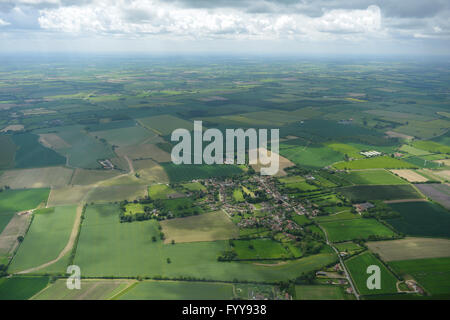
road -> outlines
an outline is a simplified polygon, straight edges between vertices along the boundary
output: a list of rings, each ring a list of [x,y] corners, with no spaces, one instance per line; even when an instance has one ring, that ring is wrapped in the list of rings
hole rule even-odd
[[[328,238],[328,236],[326,230],[319,225],[319,227],[323,232],[325,235],[327,245],[328,245],[333,248],[333,249],[336,253],[340,261],[341,266],[342,266],[347,279],[352,288],[354,294],[357,300],[360,300],[360,297],[354,285],[350,275],[348,272],[343,260],[339,253],[339,249],[338,251],[331,243]]]

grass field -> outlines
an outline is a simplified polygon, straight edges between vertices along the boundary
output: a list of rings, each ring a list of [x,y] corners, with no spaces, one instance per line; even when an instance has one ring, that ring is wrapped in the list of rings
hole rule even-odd
[[[49,279],[48,277],[13,277],[11,278],[0,278],[0,300],[27,300],[40,291],[45,288],[48,283]]]
[[[360,202],[371,200],[384,200],[407,199],[418,199],[423,197],[410,185],[377,185],[375,186],[356,186],[344,187],[337,189],[339,193],[341,193],[346,197],[353,201]]]
[[[222,283],[183,282],[181,281],[145,281],[137,283],[137,285],[128,290],[124,294],[119,296],[119,300],[230,300],[234,297],[232,284]]]
[[[29,133],[25,133],[21,134],[12,135],[12,139],[17,147],[15,158],[15,168],[49,167],[50,166],[64,165],[66,162],[66,158],[57,153],[53,150],[45,147],[38,142],[39,136]]]
[[[338,221],[352,219],[361,219],[361,215],[360,215],[356,213],[352,213],[349,208],[342,207],[343,212],[335,213],[337,214],[332,214],[325,216],[318,216],[314,218],[314,220],[320,223],[325,222]]]
[[[394,227],[394,228],[403,233],[414,236],[450,237],[450,213],[440,206],[429,202],[406,202],[404,203],[395,203],[389,204],[390,207],[401,214],[401,218],[391,219],[386,221]]]
[[[41,203],[45,204],[47,200],[49,195],[50,189],[44,188],[36,188],[38,189],[22,190],[5,190],[0,193],[0,214],[6,212],[18,212],[31,209],[38,207]]]
[[[388,169],[411,168],[417,168],[418,166],[404,161],[386,156],[379,156],[379,157],[357,160],[345,162],[339,162],[332,165],[338,169],[345,169],[349,170],[362,169],[368,169],[381,168]]]
[[[395,271],[402,276],[411,276],[423,286],[425,290],[431,294],[435,298],[450,299],[450,283],[448,280],[450,276],[450,260],[449,256],[444,258],[423,259],[399,261],[393,261],[389,263]]]
[[[100,181],[106,180],[116,176],[120,174],[117,170],[105,170],[79,169],[75,169],[71,182],[71,185],[87,185],[94,184]]]
[[[446,145],[432,141],[426,140],[416,140],[411,144],[415,147],[421,149],[426,150],[433,153],[443,153],[450,154],[450,146]]]
[[[32,298],[35,300],[100,300],[109,299],[123,290],[134,282],[133,280],[122,280],[90,279],[81,279],[81,289],[77,290],[70,290],[67,288],[66,279],[59,279]]]
[[[242,190],[242,188],[237,188],[233,190],[233,197],[234,201],[239,202],[243,202],[245,200],[244,197]]]
[[[20,246],[18,251],[13,259],[9,269],[10,272],[17,272],[41,265],[56,258],[66,245],[69,239],[73,226],[76,214],[76,206],[61,207],[40,209],[35,211],[33,220],[29,230]]]
[[[279,180],[287,189],[296,190],[301,191],[299,192],[304,192],[316,190],[318,189],[318,187],[312,184],[310,184],[303,178],[299,176],[287,176],[289,177],[284,177],[279,179]]]
[[[13,212],[1,212],[0,215],[0,235],[4,229],[8,224],[15,213]]]
[[[69,183],[72,176],[73,171],[74,170],[62,167],[49,167],[45,168],[26,169],[5,171],[0,177],[0,186],[7,185],[13,189],[34,188],[57,187],[65,186]]]
[[[158,162],[171,162],[171,157],[170,153],[160,148],[155,144],[149,143],[143,143],[143,144],[127,146],[118,148],[114,151],[120,156],[127,156],[131,159],[135,160],[136,159],[152,159]]]
[[[380,255],[381,258],[385,261],[410,260],[413,259],[434,258],[439,257],[450,257],[450,240],[446,239],[424,238],[419,238],[407,237],[409,238],[389,241],[382,241],[368,242],[367,245],[370,249],[372,251]]]
[[[328,234],[330,241],[334,242],[338,242],[356,239],[367,239],[371,236],[390,237],[396,234],[391,230],[374,219],[352,219],[350,220],[344,220],[329,222],[320,223],[326,230]]]
[[[156,185],[151,185],[148,189],[148,195],[149,195],[151,199],[166,199],[171,197],[172,196],[177,194],[178,192],[174,190],[169,186],[164,184],[154,184]]]
[[[368,170],[366,171],[352,171],[347,174],[342,176],[345,179],[349,182],[355,185],[393,185],[406,184],[408,183],[399,178],[388,171],[384,170]]]
[[[274,266],[262,266],[249,263],[229,262],[218,262],[217,257],[227,248],[227,242],[223,241],[165,244],[159,240],[153,243],[152,236],[159,238],[159,232],[156,220],[128,223],[120,223],[118,217],[118,206],[112,205],[96,205],[87,207],[86,218],[83,223],[74,264],[79,265],[85,276],[104,276],[108,275],[123,276],[154,276],[158,275],[170,277],[188,276],[216,280],[231,280],[235,279],[254,281],[272,281],[295,278],[302,273],[328,265],[336,260],[335,254],[330,252],[322,253]],[[171,258],[171,263],[167,263],[167,258]]]
[[[176,165],[172,163],[162,163],[161,165],[167,173],[171,182],[179,182],[190,181],[194,179],[210,178],[217,177],[227,177],[237,175],[242,173],[242,169],[236,165],[193,165],[185,165],[187,164]]]
[[[173,240],[177,243],[187,242],[225,240],[238,237],[239,235],[238,229],[223,211],[217,211],[202,214],[197,216],[165,220],[160,223],[166,238],[165,243],[169,243]]]
[[[5,135],[0,135],[0,150],[2,150],[1,154],[0,155],[0,168],[10,168],[14,166],[14,159],[16,151],[16,146],[10,137],[11,136]]]
[[[321,168],[332,164],[343,159],[343,155],[339,152],[336,151],[331,148],[323,146],[298,146],[288,145],[281,142],[280,149],[280,154],[299,166],[302,167],[314,169]]]
[[[338,286],[326,285],[295,285],[296,300],[344,300],[344,293],[342,288]]]
[[[119,185],[103,186],[95,188],[90,192],[87,201],[90,202],[102,203],[107,202],[114,202],[124,200],[129,200],[129,201],[145,197],[147,194],[147,188],[145,185],[133,184],[127,185]]]
[[[182,184],[183,188],[189,191],[205,191],[207,190],[205,186],[198,182],[192,182],[190,183],[186,183]]]
[[[114,145],[120,147],[128,146],[142,143],[150,138],[155,136],[156,134],[140,126],[136,125],[137,126],[130,127],[91,132],[89,133],[93,136],[101,139],[105,139],[109,144]]]
[[[232,243],[231,248],[237,255],[237,259],[243,260],[252,259],[267,259],[288,258],[294,255],[279,242],[268,239],[254,239],[252,240],[233,240]],[[300,256],[301,254],[297,255]]]
[[[362,295],[382,294],[395,293],[397,292],[396,285],[397,280],[395,276],[376,258],[372,254],[368,252],[364,252],[345,261],[345,263],[356,285],[358,292]],[[381,283],[381,289],[371,289],[373,290],[367,288],[367,279],[371,275],[367,273],[367,268],[372,265],[379,266],[381,273],[380,277]]]
[[[406,145],[402,145],[399,149],[399,151],[402,151],[415,156],[427,155],[430,154],[429,152],[416,148],[410,145],[404,144]]]
[[[153,131],[162,136],[170,135],[175,129],[182,128],[190,130],[193,130],[193,122],[186,121],[171,115],[159,115],[161,116],[156,116],[145,118],[138,119],[142,126]]]

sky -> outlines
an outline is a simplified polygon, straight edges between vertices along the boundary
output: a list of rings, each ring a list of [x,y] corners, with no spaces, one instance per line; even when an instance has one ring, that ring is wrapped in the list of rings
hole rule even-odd
[[[98,52],[201,53],[307,54],[450,55],[450,0],[199,0],[0,0],[0,51],[4,53],[27,52]]]

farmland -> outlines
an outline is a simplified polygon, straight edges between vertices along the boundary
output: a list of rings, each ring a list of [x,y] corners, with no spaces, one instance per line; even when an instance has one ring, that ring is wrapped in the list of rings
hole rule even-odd
[[[295,287],[296,299],[299,300],[344,300],[344,294],[342,288],[337,286],[319,285],[296,285]]]
[[[343,176],[344,179],[351,183],[355,185],[393,185],[406,184],[406,182],[392,174],[388,171],[384,170],[368,170],[366,171],[352,171],[347,174]]]
[[[337,169],[355,170],[358,169],[367,169],[382,168],[389,169],[412,168],[417,168],[418,166],[408,162],[385,156],[376,157],[367,159],[356,160],[345,162],[338,162],[332,165]]]
[[[4,172],[0,177],[0,185],[7,185],[13,189],[32,188],[61,187],[66,185],[69,183],[72,176],[73,170],[62,167],[48,167],[46,168],[32,169],[12,170]]]
[[[368,242],[367,244],[370,250],[380,255],[381,258],[385,261],[389,261],[406,260],[427,258],[446,257],[450,257],[450,240],[446,239],[424,238],[420,238],[408,237],[408,238],[390,241],[384,241]]]
[[[169,281],[145,281],[139,283],[130,290],[117,298],[121,300],[228,300],[234,297],[232,284],[209,283],[193,282]]]
[[[33,209],[37,207],[41,204],[45,204],[49,195],[50,190],[45,188],[36,188],[38,189],[22,190],[6,190],[0,193],[0,213],[7,212],[18,212],[26,210]]]
[[[403,276],[411,276],[423,286],[425,290],[431,294],[434,298],[448,299],[450,295],[450,284],[447,280],[449,275],[450,270],[449,266],[450,262],[450,258],[444,258],[420,259],[415,260],[395,261],[389,263],[397,273]]]
[[[449,237],[450,237],[450,213],[446,210],[438,205],[428,202],[409,202],[405,203],[393,203],[389,206],[394,210],[400,213],[401,217],[399,218],[386,220],[387,222],[393,226],[399,231],[408,235],[417,236]]]
[[[376,258],[370,252],[365,252],[353,257],[352,257],[345,262],[353,279],[356,283],[357,290],[363,295],[380,294],[397,293],[396,284],[397,280],[395,276]],[[368,289],[366,284],[367,276],[366,270],[370,265],[375,265],[379,267],[381,272],[381,288],[372,290]]]
[[[238,175],[242,173],[242,169],[238,166],[232,165],[190,165],[184,164],[180,165],[176,165],[172,163],[162,163],[162,166],[167,173],[171,182],[177,182],[190,181],[196,179],[211,177],[226,177],[230,176]]]
[[[410,185],[393,185],[383,186],[380,185],[376,186],[358,186],[344,187],[337,190],[351,200],[357,202],[361,202],[369,200],[383,200],[406,199],[418,199],[423,197]]]
[[[338,242],[356,239],[370,239],[371,236],[385,237],[389,238],[395,236],[394,232],[374,219],[351,219],[349,220],[342,220],[327,222],[320,223],[326,230],[331,241]]]
[[[35,211],[32,223],[26,237],[20,247],[10,266],[10,270],[14,272],[22,271],[43,264],[56,258],[63,249],[68,241],[75,220],[76,210],[76,206],[69,206],[65,207],[61,207],[40,209]],[[39,250],[46,247],[46,250]]]
[[[0,278],[0,300],[26,300],[30,298],[41,290],[45,288],[49,280],[49,277],[13,277],[11,278]]]
[[[238,231],[235,225],[230,220],[226,214],[222,211],[217,211],[189,217],[172,219],[161,222],[162,230],[164,233],[166,238],[165,243],[169,243],[173,240],[176,243],[200,241],[207,241],[224,240],[238,237]]]

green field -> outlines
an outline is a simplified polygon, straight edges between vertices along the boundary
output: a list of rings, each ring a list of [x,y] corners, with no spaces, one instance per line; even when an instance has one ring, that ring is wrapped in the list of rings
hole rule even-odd
[[[152,137],[155,137],[155,133],[152,132],[140,126],[136,125],[137,126],[122,128],[99,131],[90,132],[91,135],[100,139],[105,139],[109,144],[114,145],[121,147],[133,145],[142,143]]]
[[[356,239],[367,239],[371,236],[387,237],[391,237],[396,234],[391,230],[374,219],[351,219],[349,220],[343,220],[328,222],[320,223],[321,226],[325,228],[328,234],[330,241],[334,242],[338,242]]]
[[[244,197],[242,190],[242,188],[238,188],[233,190],[233,197],[234,201],[239,202],[243,202],[245,200]]]
[[[126,280],[86,279],[81,279],[81,289],[71,290],[67,289],[66,279],[59,279],[32,298],[35,300],[106,300],[118,294],[133,282],[133,280]]]
[[[296,300],[344,300],[344,293],[342,288],[338,286],[326,285],[295,285]]]
[[[166,238],[166,243],[170,243],[173,239],[176,243],[187,242],[224,240],[239,237],[238,229],[235,225],[223,211],[217,211],[215,212],[210,212],[195,216],[165,220],[160,223]]]
[[[171,195],[173,195],[177,194],[177,191],[173,190],[170,186],[163,184],[154,184],[156,185],[151,185],[148,190],[148,195],[149,195],[151,199],[165,199],[170,198]]]
[[[87,207],[86,218],[83,223],[74,264],[79,265],[85,276],[132,276],[143,275],[154,276],[159,275],[169,277],[191,276],[199,279],[203,278],[215,280],[231,280],[236,279],[258,281],[271,281],[289,279],[299,276],[301,273],[320,268],[333,262],[336,258],[335,254],[327,252],[314,255],[275,266],[263,266],[250,263],[228,262],[218,262],[217,258],[228,246],[227,241],[201,242],[190,243],[166,244],[159,240],[153,243],[152,236],[159,237],[158,223],[154,220],[129,223],[120,223],[118,217],[118,207],[114,205],[96,205]],[[167,258],[171,258],[171,263],[167,263]]]
[[[189,191],[194,191],[192,192],[199,191],[205,191],[207,190],[205,186],[198,182],[189,182],[191,183],[186,183],[182,184],[183,188]]]
[[[268,239],[254,239],[252,240],[233,240],[230,244],[231,249],[237,254],[237,259],[242,260],[265,259],[271,259],[288,258],[294,255],[279,242]]]
[[[325,222],[338,221],[342,220],[355,219],[361,219],[361,215],[360,215],[356,213],[351,213],[350,208],[342,207],[341,208],[343,212],[339,212],[335,214],[331,214],[326,216],[318,216],[314,218],[314,220],[320,223]]]
[[[38,142],[39,136],[31,133],[26,133],[22,134],[17,134],[12,136],[12,139],[17,147],[15,158],[15,168],[49,167],[50,166],[64,165],[66,162],[66,158],[62,156],[53,150],[45,147]]]
[[[450,283],[448,280],[450,276],[450,260],[449,256],[444,258],[420,259],[415,260],[393,261],[389,263],[396,272],[403,276],[411,276],[423,286],[425,290],[431,294],[436,299],[450,299]]]
[[[0,150],[2,150],[1,154],[0,155],[0,168],[9,168],[14,166],[14,159],[16,151],[16,146],[12,140],[10,136],[6,135],[0,134]]]
[[[387,222],[400,232],[410,235],[419,236],[446,237],[450,237],[450,213],[442,207],[436,204],[428,202],[408,202],[404,203],[395,203],[389,204],[390,207],[401,214],[401,218],[391,219],[387,220]]]
[[[219,177],[228,177],[241,174],[242,170],[239,166],[235,165],[193,165],[180,164],[182,165],[176,165],[172,163],[161,163],[162,166],[169,176],[170,182],[174,183],[179,182],[190,181],[194,179],[199,179]]]
[[[55,259],[64,248],[68,242],[73,226],[76,214],[76,206],[59,207],[35,210],[33,220],[29,230],[20,246],[18,251],[14,258],[8,270],[11,272],[16,272],[25,270],[29,268],[35,267]]]
[[[376,185],[374,186],[356,186],[344,187],[337,189],[339,193],[341,193],[352,201],[355,202],[363,202],[369,200],[384,200],[407,199],[415,199],[424,198],[410,185]]]
[[[417,166],[413,164],[397,159],[386,156],[381,156],[365,159],[357,160],[345,162],[339,162],[332,165],[337,169],[355,170],[358,169],[371,169],[380,168],[389,169],[412,168],[417,168]]]
[[[162,115],[146,118],[138,119],[139,122],[146,128],[150,129],[163,136],[170,135],[175,129],[182,128],[190,130],[193,130],[193,122],[186,121],[171,115]]]
[[[0,175],[0,186],[7,185],[13,189],[33,188],[56,187],[61,187],[66,185],[69,183],[74,170],[63,167],[48,167],[46,168],[23,169],[19,170],[9,170]]]
[[[345,263],[350,273],[353,280],[355,281],[358,292],[362,295],[382,294],[397,293],[396,284],[397,280],[395,276],[383,265],[383,263],[376,258],[372,254],[368,252],[364,252],[345,261]],[[380,266],[381,275],[380,273],[381,289],[368,289],[366,284],[367,280],[370,275],[367,272],[367,268],[372,265]]]
[[[365,171],[352,171],[347,174],[340,176],[351,183],[355,185],[392,185],[407,184],[407,182],[391,173],[385,170],[369,170]]]
[[[225,283],[213,283],[170,281],[143,281],[134,286],[123,294],[119,296],[119,300],[230,300],[234,297],[233,290],[233,285]]]
[[[37,293],[46,287],[49,281],[49,277],[13,277],[11,278],[0,278],[0,300],[26,300],[30,298]]]
[[[0,214],[6,212],[18,212],[31,209],[38,207],[41,203],[45,204],[47,200],[49,195],[50,189],[44,188],[36,188],[38,189],[22,190],[5,190],[0,193]]]
[[[447,145],[439,143],[432,141],[419,140],[415,140],[412,144],[414,147],[425,150],[430,151],[428,152],[450,154],[450,147]]]
[[[323,146],[294,146],[281,143],[280,148],[280,154],[290,160],[297,165],[301,167],[309,168],[314,169],[321,168],[332,164],[343,159],[343,155],[341,153],[337,152],[331,148]]]
[[[404,144],[406,145],[402,145],[399,149],[399,151],[402,151],[415,156],[427,155],[430,154],[429,152],[416,148],[410,145]]]

